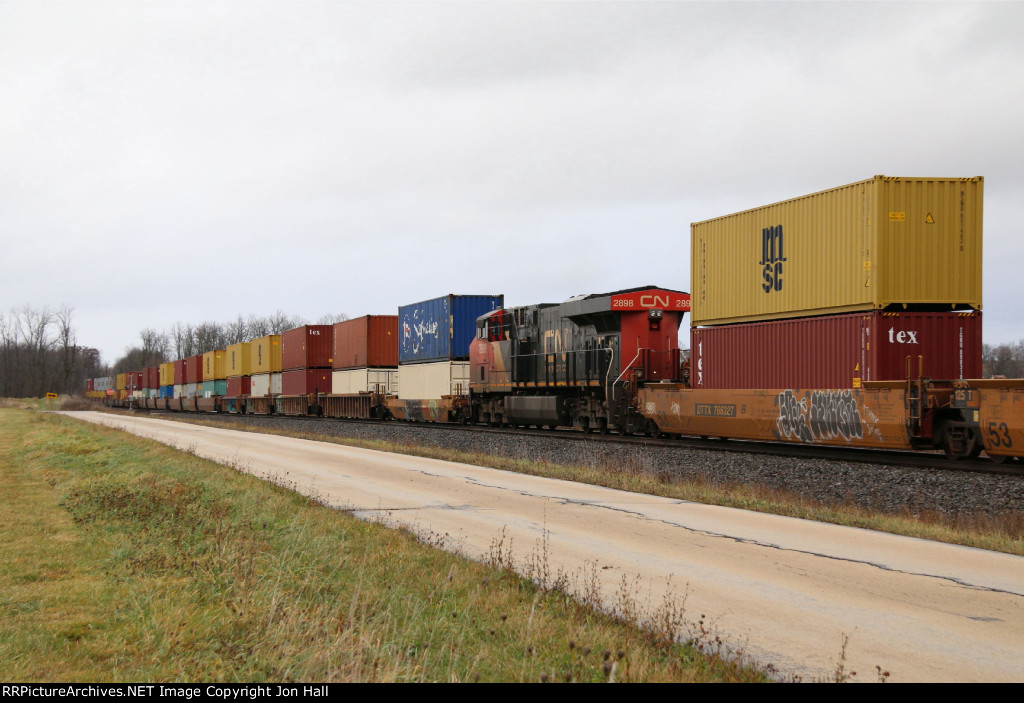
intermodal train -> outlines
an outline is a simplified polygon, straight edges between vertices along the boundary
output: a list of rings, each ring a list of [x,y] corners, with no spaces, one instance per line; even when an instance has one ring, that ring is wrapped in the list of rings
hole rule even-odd
[[[585,432],[707,437],[908,450],[941,450],[953,460],[977,456],[983,451],[998,463],[1024,458],[1024,379],[971,379],[980,373],[980,179],[897,179],[878,176],[866,181],[692,226],[691,279],[698,288],[695,294],[654,285],[571,298],[565,302],[508,307],[502,301],[476,318],[472,339],[452,346],[452,357],[467,358],[466,375],[450,391],[426,398],[393,393],[380,384],[356,393],[323,392],[327,385],[297,394],[278,393],[132,398],[100,388],[98,378],[89,389],[116,404],[180,411],[304,415],[576,429]],[[712,341],[738,331],[740,343],[730,348],[753,370],[772,353],[749,349],[747,340],[798,337],[805,355],[793,354],[797,367],[808,366],[813,355],[851,369],[849,379],[799,370],[787,377],[779,360],[766,361],[760,384],[714,386],[710,365]],[[691,331],[692,358],[680,348],[679,337],[687,313],[701,325]],[[833,233],[828,247],[815,245],[824,229]],[[716,276],[713,265],[725,259],[728,276]],[[734,264],[745,247],[752,253],[749,263]],[[814,230],[817,240],[801,241],[802,232]],[[735,293],[749,274],[749,293]]]
[[[469,351],[469,382],[465,392],[434,399],[404,400],[377,390],[348,394],[318,393],[249,397],[122,398],[107,396],[109,404],[178,411],[302,415],[514,426],[563,427],[589,432],[724,438],[911,450],[940,449],[953,459],[977,456],[982,450],[997,462],[1024,456],[1024,380],[933,379],[913,374],[901,380],[863,382],[858,389],[698,389],[690,384],[688,362],[677,343],[681,323],[691,303],[688,293],[652,286],[611,293],[578,297],[563,303],[504,307],[479,316]]]

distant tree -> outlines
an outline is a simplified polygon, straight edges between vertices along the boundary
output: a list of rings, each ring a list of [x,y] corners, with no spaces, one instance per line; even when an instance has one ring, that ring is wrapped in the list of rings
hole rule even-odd
[[[317,319],[316,324],[335,324],[350,319],[348,315],[344,313],[328,313],[321,316]]]

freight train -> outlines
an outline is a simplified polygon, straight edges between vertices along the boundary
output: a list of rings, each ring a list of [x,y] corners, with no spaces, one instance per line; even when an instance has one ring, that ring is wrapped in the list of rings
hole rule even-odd
[[[90,390],[115,404],[181,411],[302,415],[572,428],[585,432],[709,437],[910,450],[937,449],[956,460],[985,453],[996,462],[1024,458],[1024,380],[970,380],[981,371],[980,249],[981,179],[897,179],[880,177],[692,226],[693,294],[652,285],[546,304],[506,307],[502,296],[448,296],[400,308],[398,316],[369,316],[335,325],[329,363],[314,361],[308,352],[329,334],[330,326],[310,326],[168,364],[148,370],[90,382]],[[254,349],[252,366],[268,372],[258,382],[255,368],[216,369],[217,354],[243,358]],[[691,330],[691,357],[679,348],[679,332],[687,312],[700,323]],[[276,344],[283,344],[288,364],[273,363]],[[737,263],[733,251],[751,251],[749,264]],[[275,374],[292,377],[283,389]],[[830,231],[827,247],[821,244],[821,231]],[[717,260],[729,275],[718,276]]]

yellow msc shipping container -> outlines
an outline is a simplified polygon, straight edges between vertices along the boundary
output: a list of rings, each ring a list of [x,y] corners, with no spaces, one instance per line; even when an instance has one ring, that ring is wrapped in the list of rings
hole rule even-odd
[[[692,326],[725,324],[879,309],[933,311],[982,308],[982,220],[983,178],[944,179],[875,176],[871,179],[691,225],[691,322]]]
[[[203,381],[227,379],[226,366],[226,350],[216,350],[203,353]]]
[[[281,335],[271,335],[250,341],[250,366],[252,374],[282,372],[282,358]]]
[[[174,368],[173,361],[159,364],[159,382],[160,386],[170,386],[174,385]]]
[[[225,372],[227,377],[247,376],[251,375],[250,364],[250,342],[242,342],[227,346],[225,356]]]
[[[116,374],[116,390],[127,390],[127,373]]]

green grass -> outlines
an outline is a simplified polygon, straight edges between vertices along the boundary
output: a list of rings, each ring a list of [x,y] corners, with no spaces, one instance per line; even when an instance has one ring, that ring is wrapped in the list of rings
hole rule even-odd
[[[626,594],[615,605],[623,611],[654,616],[655,631],[640,630],[574,601],[555,588],[565,583],[556,577],[539,586],[504,569],[511,557],[496,543],[490,565],[470,562],[435,548],[402,531],[363,522],[281,487],[141,438],[62,417],[4,408],[0,413],[0,583],[0,680],[9,681],[565,681],[763,681],[764,673],[745,666],[698,623],[688,623],[681,601],[646,606]],[[692,641],[686,645],[672,642],[682,633]],[[595,605],[597,596],[584,590],[584,599]]]
[[[1017,511],[992,517],[960,515],[955,517],[934,513],[890,515],[872,512],[850,505],[826,505],[795,494],[751,484],[713,485],[705,481],[679,480],[667,475],[653,475],[644,468],[641,459],[620,464],[603,462],[598,465],[567,466],[537,461],[529,461],[487,454],[462,452],[428,445],[323,436],[311,433],[257,427],[180,415],[169,419],[223,428],[282,435],[485,466],[528,474],[594,484],[623,490],[857,527],[1024,556],[1024,512]]]

